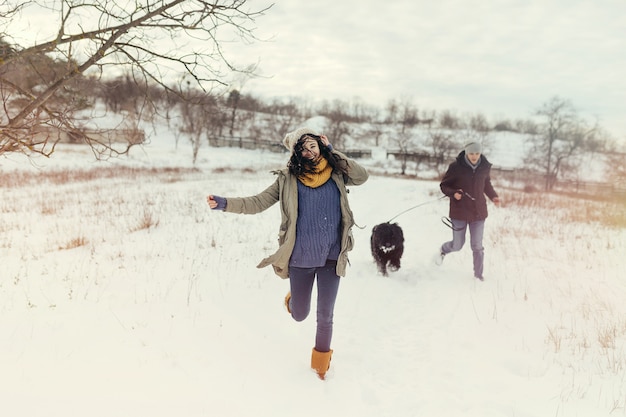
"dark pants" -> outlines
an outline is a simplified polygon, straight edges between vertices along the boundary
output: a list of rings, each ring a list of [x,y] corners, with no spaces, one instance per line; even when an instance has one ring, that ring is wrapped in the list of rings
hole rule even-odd
[[[340,278],[336,273],[336,261],[329,261],[322,267],[306,268],[290,267],[289,270],[291,297],[290,305],[292,317],[297,321],[302,321],[308,317],[310,310],[313,285],[316,275],[317,277],[317,327],[315,345],[315,349],[320,352],[326,352],[330,351],[330,347],[333,329],[333,317],[335,302],[337,296]]]

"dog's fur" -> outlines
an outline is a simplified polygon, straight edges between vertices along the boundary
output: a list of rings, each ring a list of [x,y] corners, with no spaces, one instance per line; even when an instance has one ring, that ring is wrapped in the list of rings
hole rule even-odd
[[[371,242],[371,251],[380,273],[384,276],[388,275],[388,268],[392,271],[397,271],[401,265],[401,259],[404,249],[404,238],[402,228],[396,223],[385,222],[377,225],[372,229]]]

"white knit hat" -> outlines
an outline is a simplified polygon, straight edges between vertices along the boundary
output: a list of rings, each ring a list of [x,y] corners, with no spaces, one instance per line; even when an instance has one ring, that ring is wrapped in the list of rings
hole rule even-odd
[[[303,127],[291,132],[287,133],[284,138],[283,141],[284,146],[292,153],[297,142],[303,135],[308,134],[319,136],[314,130],[308,127]]]

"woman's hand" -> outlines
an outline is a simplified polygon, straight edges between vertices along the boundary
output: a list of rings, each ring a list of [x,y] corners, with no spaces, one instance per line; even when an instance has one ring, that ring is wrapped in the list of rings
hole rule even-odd
[[[323,134],[319,136],[321,141],[322,145],[326,147],[331,151],[333,150],[333,147],[326,135],[323,135]]]
[[[227,204],[227,200],[226,198],[214,195],[208,195],[207,198],[207,202],[209,206],[212,210],[217,210],[224,211],[226,208]]]
[[[215,209],[216,208],[218,204],[216,200],[214,199],[213,195],[208,195],[207,198],[207,202],[209,206],[211,209]]]

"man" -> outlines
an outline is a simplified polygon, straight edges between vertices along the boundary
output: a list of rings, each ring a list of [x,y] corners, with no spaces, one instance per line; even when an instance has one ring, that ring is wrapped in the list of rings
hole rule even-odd
[[[499,207],[500,202],[499,198],[491,183],[490,174],[491,164],[482,153],[482,147],[480,143],[473,142],[466,145],[464,149],[450,165],[440,184],[441,191],[450,198],[450,208],[449,213],[453,234],[452,240],[444,243],[440,248],[440,252],[436,259],[436,263],[440,265],[447,254],[461,250],[465,243],[466,231],[469,227],[470,235],[470,243],[473,255],[474,278],[484,281],[483,271],[484,259],[483,236],[485,220],[488,215],[485,195]]]

